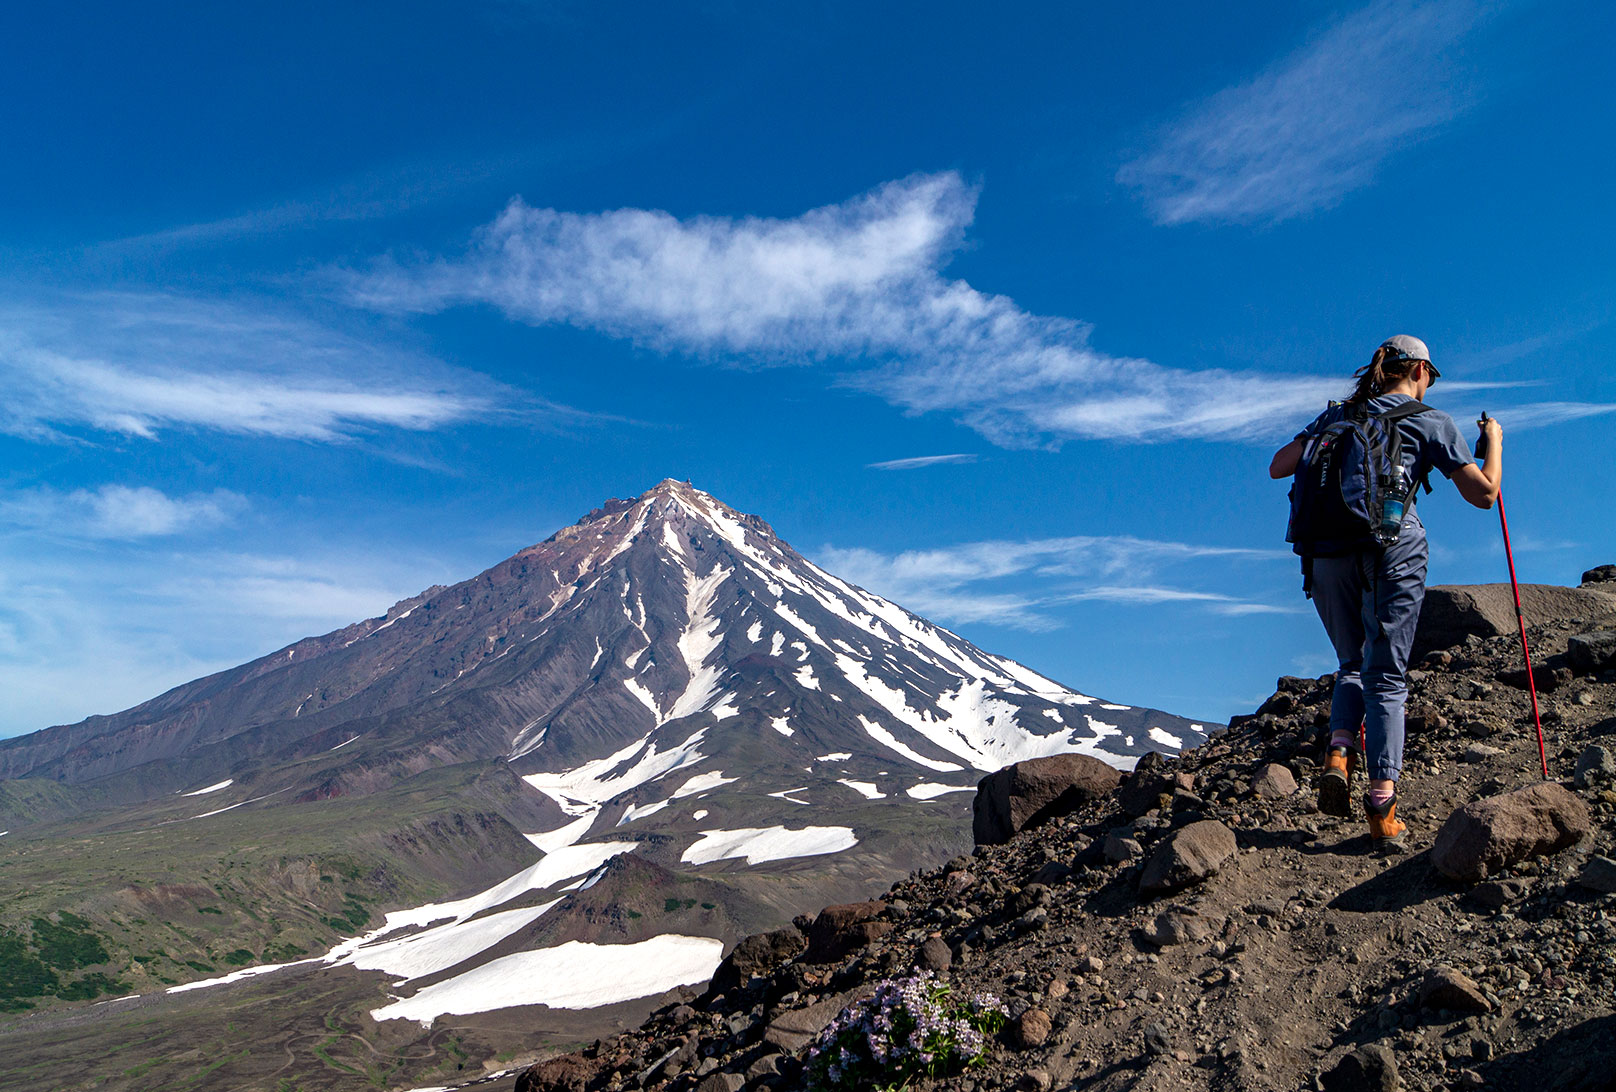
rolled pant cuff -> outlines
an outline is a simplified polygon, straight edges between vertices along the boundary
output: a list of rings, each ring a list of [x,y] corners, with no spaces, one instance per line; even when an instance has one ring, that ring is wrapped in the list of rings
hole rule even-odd
[[[1395,783],[1400,779],[1400,769],[1383,765],[1373,765],[1370,769],[1369,775],[1372,780],[1389,780]]]

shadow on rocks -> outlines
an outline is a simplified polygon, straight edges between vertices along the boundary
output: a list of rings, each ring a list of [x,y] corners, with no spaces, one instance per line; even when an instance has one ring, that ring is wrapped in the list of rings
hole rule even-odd
[[[1295,848],[1305,853],[1316,853],[1322,851],[1316,844],[1319,836],[1315,833],[1300,829],[1276,830],[1257,829],[1241,827],[1234,829],[1237,844],[1241,849],[1254,848],[1261,850],[1270,850],[1280,848]]]
[[[1606,1092],[1614,1086],[1612,1074],[1616,1072],[1616,1016],[1608,1015],[1588,1020],[1556,1034],[1529,1050],[1502,1056],[1476,1067],[1486,1081],[1485,1087],[1502,1091],[1527,1090],[1534,1092]]]
[[[1355,913],[1402,911],[1451,893],[1454,886],[1436,875],[1430,864],[1428,852],[1421,852],[1340,893],[1329,904],[1330,908]]]

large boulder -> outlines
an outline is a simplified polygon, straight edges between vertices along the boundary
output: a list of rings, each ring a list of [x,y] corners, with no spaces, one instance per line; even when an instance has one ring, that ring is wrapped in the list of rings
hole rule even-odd
[[[1253,774],[1251,781],[1251,788],[1258,797],[1268,800],[1276,800],[1291,796],[1297,791],[1298,786],[1291,768],[1275,763],[1266,763]]]
[[[1568,657],[1577,672],[1587,674],[1616,667],[1616,630],[1602,630],[1571,636],[1568,641]]]
[[[808,931],[808,944],[803,959],[806,963],[819,964],[837,962],[892,930],[891,922],[873,920],[887,908],[883,902],[864,902],[824,907],[814,920]]]
[[[1139,888],[1142,894],[1157,894],[1175,891],[1204,881],[1218,872],[1224,863],[1236,853],[1237,845],[1234,832],[1217,820],[1202,820],[1182,827],[1167,838],[1148,859],[1140,879]]]
[[[836,1017],[842,1009],[872,991],[867,987],[852,989],[801,1008],[789,1010],[774,1017],[763,1032],[763,1041],[786,1053],[794,1053],[811,1043]]]
[[[1464,585],[1428,587],[1414,639],[1412,656],[1416,661],[1428,653],[1460,644],[1470,635],[1488,638],[1519,632],[1510,584]],[[1535,623],[1553,619],[1594,623],[1616,619],[1616,593],[1605,589],[1616,587],[1610,584],[1577,588],[1529,584],[1520,586],[1522,609],[1529,622]]]
[[[717,967],[707,991],[709,995],[716,996],[748,983],[753,975],[766,973],[801,953],[805,942],[802,934],[794,927],[744,937]]]
[[[981,779],[974,804],[973,832],[977,845],[1003,844],[1020,831],[1074,811],[1088,802],[1110,795],[1121,779],[1120,771],[1088,755],[1066,754],[1021,761]]]
[[[1120,785],[1116,792],[1117,800],[1123,811],[1131,817],[1137,817],[1161,806],[1163,797],[1170,797],[1177,787],[1172,760],[1160,752],[1152,751],[1140,757],[1133,770]]]
[[[1452,813],[1437,833],[1430,860],[1443,875],[1462,882],[1476,883],[1523,859],[1560,850],[1578,842],[1590,829],[1590,814],[1584,801],[1557,783],[1548,782],[1466,804]]]

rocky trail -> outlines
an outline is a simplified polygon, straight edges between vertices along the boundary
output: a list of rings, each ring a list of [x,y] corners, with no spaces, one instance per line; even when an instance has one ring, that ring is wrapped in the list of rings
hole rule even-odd
[[[960,992],[990,991],[1004,1000],[1011,1018],[981,1066],[911,1087],[982,1092],[1003,1089],[1604,1089],[1616,1084],[1616,635],[1616,568],[1590,571],[1583,589],[1538,589],[1555,614],[1538,613],[1531,630],[1552,780],[1543,782],[1513,618],[1499,619],[1499,589],[1433,589],[1409,706],[1409,738],[1400,807],[1412,830],[1405,854],[1373,855],[1362,819],[1340,820],[1318,813],[1313,783],[1333,679],[1284,678],[1260,710],[1176,759],[1150,755],[1128,776],[1081,755],[1032,760],[985,778],[976,802],[977,850],[900,882],[872,902],[827,908],[793,928],[744,939],[700,996],[690,990],[636,1030],[528,1068],[516,1084],[524,1092],[790,1090],[805,1087],[802,1058],[807,1045],[844,1005],[871,992],[878,981],[927,968]]]

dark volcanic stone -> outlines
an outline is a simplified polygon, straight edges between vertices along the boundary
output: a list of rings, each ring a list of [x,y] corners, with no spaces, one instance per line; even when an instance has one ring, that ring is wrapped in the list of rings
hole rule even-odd
[[[1607,748],[1597,744],[1586,747],[1578,757],[1574,770],[1574,783],[1580,788],[1587,788],[1593,779],[1589,775],[1597,772],[1598,777],[1610,777],[1616,774],[1616,756]]]
[[[1091,801],[1109,795],[1122,777],[1116,769],[1088,755],[1066,754],[1019,762],[987,776],[980,781],[974,804],[973,833],[977,845],[1003,844],[1021,830],[1069,813]]]
[[[766,973],[802,952],[804,947],[804,936],[793,927],[754,935],[743,938],[717,968],[708,987],[708,994],[714,996],[747,984],[753,975]]]
[[[1153,1023],[1146,1026],[1142,1033],[1144,1050],[1146,1054],[1157,1056],[1168,1054],[1173,1050],[1172,1043],[1167,1027],[1160,1023]]]
[[[1165,947],[1201,941],[1210,936],[1216,927],[1210,918],[1189,907],[1174,907],[1158,916],[1146,932],[1146,939],[1159,947]]]
[[[866,902],[825,907],[818,915],[809,929],[807,950],[802,959],[809,963],[835,963],[893,929],[892,923],[873,920],[887,908],[882,902]]]
[[[1470,803],[1455,810],[1437,833],[1430,860],[1444,876],[1464,882],[1477,883],[1511,864],[1573,845],[1589,831],[1589,809],[1581,799],[1557,783],[1544,783]]]
[[[1491,1006],[1475,981],[1450,966],[1439,966],[1430,969],[1419,986],[1418,997],[1421,1006],[1428,1009],[1446,1009],[1454,1012],[1477,1013],[1490,1011]]]
[[[600,1063],[585,1058],[578,1054],[569,1054],[545,1060],[530,1067],[518,1076],[515,1086],[515,1092],[582,1092],[600,1069]]]
[[[1024,1012],[1010,1024],[1010,1041],[1017,1049],[1024,1050],[1043,1045],[1047,1040],[1052,1029],[1052,1020],[1048,1013],[1040,1009],[1032,1008]]]
[[[1160,806],[1163,796],[1171,796],[1178,784],[1170,760],[1159,752],[1150,752],[1140,758],[1133,771],[1116,791],[1117,800],[1123,811],[1131,817],[1136,817]]]
[[[1580,872],[1577,882],[1582,887],[1601,893],[1616,893],[1616,861],[1604,856],[1595,856],[1588,860]]]
[[[841,1010],[857,998],[859,990],[850,990],[805,1007],[783,1013],[770,1022],[763,1034],[764,1041],[777,1047],[783,1052],[794,1053],[812,1041],[836,1016]]]
[[[930,937],[922,944],[918,953],[916,963],[921,968],[939,973],[946,972],[952,966],[953,958],[951,950],[945,942],[937,937]]]
[[[1569,638],[1567,653],[1573,667],[1579,672],[1585,674],[1616,667],[1616,630],[1606,630],[1575,635]]]
[[[1428,589],[1419,617],[1411,658],[1417,662],[1429,652],[1462,644],[1469,635],[1486,638],[1518,633],[1513,596],[1508,584],[1459,586],[1436,586]],[[1601,588],[1579,589],[1547,585],[1520,585],[1523,612],[1531,623],[1555,619],[1590,622],[1616,615],[1616,596]]]
[[[1265,799],[1280,799],[1294,794],[1298,788],[1294,775],[1288,767],[1275,763],[1268,763],[1259,768],[1252,777],[1251,786],[1256,795]]]
[[[1616,565],[1601,565],[1586,571],[1582,574],[1581,581],[1582,585],[1616,582]]]
[[[1163,842],[1147,862],[1140,880],[1140,893],[1149,894],[1169,892],[1202,882],[1214,874],[1236,852],[1237,846],[1233,831],[1217,820],[1203,820],[1188,825],[1176,831]]]
[[[1371,1043],[1360,1047],[1347,1055],[1321,1078],[1324,1092],[1398,1092],[1401,1084],[1395,1057],[1389,1048],[1379,1043]]]
[[[1488,910],[1498,910],[1511,903],[1517,901],[1526,894],[1527,886],[1521,879],[1503,879],[1481,883],[1470,892],[1470,897],[1475,903]]]
[[[1531,684],[1539,693],[1550,693],[1571,682],[1574,676],[1571,668],[1562,664],[1556,665],[1539,663],[1533,665]],[[1518,689],[1527,690],[1529,685],[1526,671],[1523,667],[1502,672],[1497,676],[1500,682]]]

